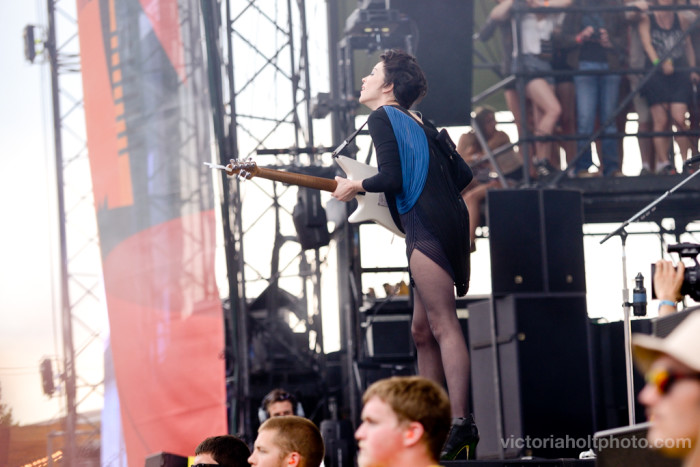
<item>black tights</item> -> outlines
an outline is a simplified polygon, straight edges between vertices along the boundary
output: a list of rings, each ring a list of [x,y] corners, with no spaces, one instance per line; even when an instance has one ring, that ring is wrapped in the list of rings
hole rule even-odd
[[[469,357],[465,341],[456,313],[456,305],[453,280],[448,273],[419,250],[413,249],[410,260],[410,268],[415,287],[412,328],[411,329],[417,351],[418,369],[419,374],[442,385],[446,379],[453,417],[466,417],[468,407]]]

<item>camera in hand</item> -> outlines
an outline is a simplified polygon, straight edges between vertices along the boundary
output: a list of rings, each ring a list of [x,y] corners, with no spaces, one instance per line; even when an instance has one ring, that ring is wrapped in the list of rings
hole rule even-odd
[[[595,15],[585,14],[582,19],[582,28],[584,29],[590,27],[594,29],[594,33],[590,36],[590,40],[595,41],[599,41],[601,37],[601,30],[604,26],[604,23],[602,19],[599,15]]]
[[[667,250],[670,253],[678,253],[680,258],[693,258],[695,263],[693,266],[686,266],[683,281],[680,292],[683,295],[687,295],[696,301],[700,301],[700,281],[699,272],[700,266],[697,257],[700,253],[700,244],[686,243],[680,243],[673,245],[668,245]],[[652,299],[656,299],[653,279],[656,265],[652,264]]]

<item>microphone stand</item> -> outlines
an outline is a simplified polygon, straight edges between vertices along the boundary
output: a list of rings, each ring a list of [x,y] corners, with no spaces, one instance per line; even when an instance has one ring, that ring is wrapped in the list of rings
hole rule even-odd
[[[625,228],[631,223],[648,216],[655,208],[659,203],[699,174],[700,170],[697,170],[643,208],[623,223],[616,229],[601,240],[599,244],[602,244],[615,235],[619,235],[621,240],[622,252],[622,276],[623,286],[622,290],[623,302],[624,335],[627,393],[629,421],[630,426],[635,424],[635,403],[633,377],[633,365],[631,351],[631,332],[630,309],[632,305],[629,301],[629,290],[627,286],[627,274],[626,239],[628,234]],[[683,165],[688,166],[691,161],[690,160]]]

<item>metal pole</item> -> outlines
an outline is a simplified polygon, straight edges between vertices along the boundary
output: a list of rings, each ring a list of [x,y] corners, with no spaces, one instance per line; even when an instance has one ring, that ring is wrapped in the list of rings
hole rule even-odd
[[[250,399],[250,381],[248,351],[248,314],[245,289],[245,266],[243,242],[244,238],[241,211],[240,187],[238,179],[232,179],[231,184],[231,199],[228,203],[227,222],[225,235],[228,240],[227,261],[229,265],[229,285],[230,303],[236,306],[236,312],[232,317],[236,319],[237,332],[236,336],[237,366],[238,380],[236,385],[237,391],[238,425],[241,432],[249,436],[252,432],[251,415],[253,410]],[[239,159],[236,115],[237,117],[235,84],[233,64],[233,23],[231,19],[231,1],[227,0],[225,5],[226,11],[227,56],[226,73],[227,71],[230,114],[228,130],[226,141],[229,157]],[[224,186],[230,186],[226,181],[226,177],[222,175],[224,179]]]
[[[328,43],[330,84],[331,114],[331,132],[333,145],[340,144],[343,138],[341,128],[341,113],[346,111],[344,105],[341,109],[340,102],[341,98],[340,85],[340,72],[338,45],[340,39],[337,25],[339,12],[337,0],[326,0],[327,8],[327,27]]]
[[[76,448],[76,392],[75,355],[73,346],[72,315],[70,303],[68,281],[68,260],[66,235],[63,167],[60,102],[59,97],[58,68],[59,64],[56,40],[55,13],[54,0],[47,0],[49,25],[47,47],[49,54],[51,77],[52,99],[54,131],[54,144],[56,163],[57,195],[59,222],[61,297],[61,308],[64,360],[64,371],[63,376],[66,399],[66,414],[64,426],[65,438],[65,465],[77,465]]]
[[[627,389],[628,414],[629,424],[631,426],[636,423],[633,371],[633,364],[631,352],[631,330],[630,311],[631,305],[629,302],[629,290],[627,286],[626,244],[627,231],[623,230],[620,235],[622,244],[622,272],[623,288],[622,290],[623,300],[625,360],[626,364],[625,369]]]
[[[304,97],[306,118],[307,134],[306,147],[314,147],[314,143],[313,120],[311,114],[311,96],[310,73],[310,65],[308,53],[308,35],[306,17],[306,10],[305,0],[297,0],[301,32],[300,51],[300,65],[303,66],[304,82]],[[314,151],[309,155],[313,164],[316,161],[318,156]]]

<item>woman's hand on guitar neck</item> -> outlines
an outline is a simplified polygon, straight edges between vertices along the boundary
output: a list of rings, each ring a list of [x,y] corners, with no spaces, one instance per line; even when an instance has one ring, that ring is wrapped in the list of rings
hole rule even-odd
[[[351,180],[337,175],[334,180],[338,183],[334,192],[333,190],[332,196],[338,200],[347,202],[351,200],[360,192],[364,191],[362,184],[362,180]]]

